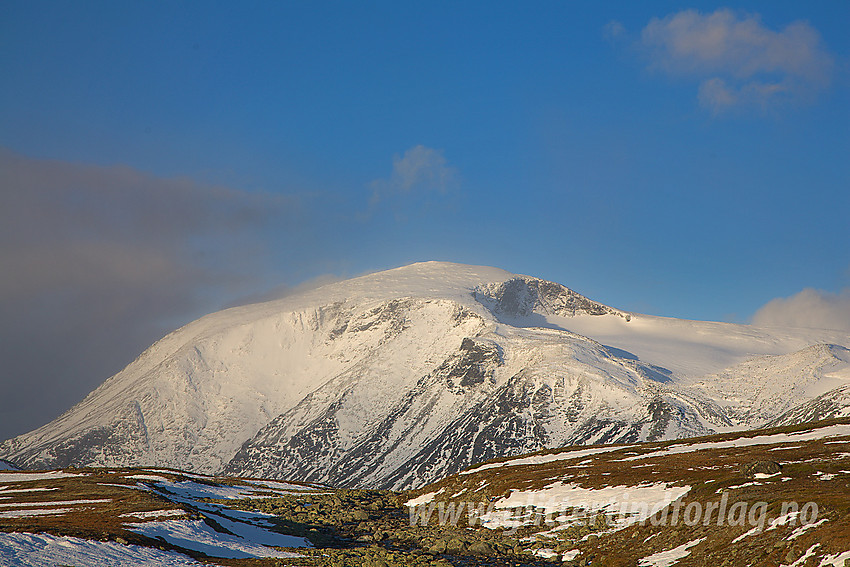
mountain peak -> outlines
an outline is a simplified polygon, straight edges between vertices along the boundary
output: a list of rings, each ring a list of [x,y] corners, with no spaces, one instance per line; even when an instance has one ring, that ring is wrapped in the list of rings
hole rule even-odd
[[[774,331],[743,326],[630,315],[596,302],[560,284],[491,267],[441,262],[422,262],[323,286],[272,301],[232,308],[202,318],[166,336],[61,417],[39,429],[0,444],[0,456],[28,468],[72,466],[158,466],[188,468],[203,473],[256,474],[332,484],[383,487],[413,487],[484,460],[569,445],[688,437],[739,424],[738,414],[762,422],[789,408],[759,402],[758,385],[782,379],[802,395],[799,404],[845,382],[835,361],[846,355],[847,334],[796,330]],[[834,357],[790,354],[819,343],[841,345],[833,349]],[[698,387],[684,378],[709,380],[714,387]],[[831,396],[829,408],[843,406],[845,397]],[[734,390],[735,397],[713,395],[726,392],[727,382]],[[795,370],[805,366],[805,385]]]

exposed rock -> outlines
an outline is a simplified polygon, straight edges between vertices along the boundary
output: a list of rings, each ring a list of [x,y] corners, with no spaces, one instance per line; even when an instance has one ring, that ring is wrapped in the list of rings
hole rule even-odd
[[[467,543],[463,539],[457,538],[451,538],[446,544],[446,553],[452,553],[459,554],[465,552],[467,549]]]
[[[490,556],[495,554],[495,550],[493,548],[488,542],[484,541],[479,541],[472,544],[468,547],[468,551],[473,554],[478,555]]]
[[[614,314],[625,317],[623,313],[591,300],[560,284],[526,276],[518,276],[504,282],[480,286],[475,289],[474,297],[496,314],[512,317],[527,317],[533,314],[571,316],[579,314],[599,315]]]
[[[755,461],[741,466],[741,473],[748,477],[752,477],[756,474],[763,474],[772,475],[781,472],[782,466],[778,462],[770,461]]]

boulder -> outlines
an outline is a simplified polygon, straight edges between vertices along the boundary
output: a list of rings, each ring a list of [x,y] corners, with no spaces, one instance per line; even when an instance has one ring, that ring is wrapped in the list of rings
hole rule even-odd
[[[778,462],[772,461],[756,461],[745,464],[741,468],[741,472],[747,477],[754,477],[757,473],[771,475],[781,472],[781,466]]]

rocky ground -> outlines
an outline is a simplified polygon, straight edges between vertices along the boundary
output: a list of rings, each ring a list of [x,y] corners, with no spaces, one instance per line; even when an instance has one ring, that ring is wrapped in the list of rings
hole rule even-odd
[[[527,536],[535,530],[529,529],[508,536],[504,531],[470,526],[467,513],[460,515],[457,525],[440,525],[435,515],[427,525],[421,525],[421,520],[411,525],[410,509],[405,505],[407,494],[386,491],[341,490],[315,494],[301,494],[266,500],[241,501],[239,505],[246,509],[272,513],[279,517],[284,531],[304,535],[317,545],[314,549],[300,550],[309,556],[313,565],[333,567],[351,566],[384,567],[415,565],[428,566],[529,566],[562,563],[560,552],[548,559],[539,555],[541,550],[552,546]],[[556,552],[572,549],[570,541],[602,529],[604,524],[591,522],[560,534]],[[281,564],[305,565],[303,560],[280,560]]]

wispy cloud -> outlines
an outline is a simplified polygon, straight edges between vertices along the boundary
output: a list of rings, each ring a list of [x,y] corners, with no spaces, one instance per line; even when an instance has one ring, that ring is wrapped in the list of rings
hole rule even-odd
[[[156,177],[128,167],[105,167],[28,158],[0,148],[0,357],[4,362],[0,380],[4,393],[0,398],[0,438],[10,426],[40,425],[83,395],[176,323],[198,314],[203,296],[237,289],[245,274],[265,257],[256,229],[295,206],[290,200],[200,184],[189,179]],[[40,402],[38,409],[19,400],[36,396]]]
[[[721,113],[732,108],[751,107],[767,108],[780,102],[800,102],[828,86],[834,61],[823,45],[819,34],[808,22],[796,21],[777,31],[765,26],[758,15],[739,14],[729,9],[721,9],[708,15],[695,10],[686,10],[660,18],[653,18],[642,31],[638,45],[648,58],[650,68],[678,76],[692,77],[700,81],[698,99],[701,105],[715,113]]]
[[[403,156],[394,155],[392,172],[389,178],[377,179],[371,182],[372,195],[370,203],[374,206],[380,202],[397,195],[408,194],[414,192],[435,192],[444,194],[451,189],[456,181],[456,170],[449,166],[441,150],[432,149],[422,145],[417,145],[407,150]]]
[[[846,289],[838,294],[807,288],[789,298],[776,298],[767,303],[754,314],[752,323],[762,326],[783,326],[830,329],[846,331],[850,331],[850,289]]]
[[[616,40],[622,37],[626,34],[626,30],[624,25],[620,22],[616,20],[612,20],[606,24],[603,28],[603,37],[611,41]]]

